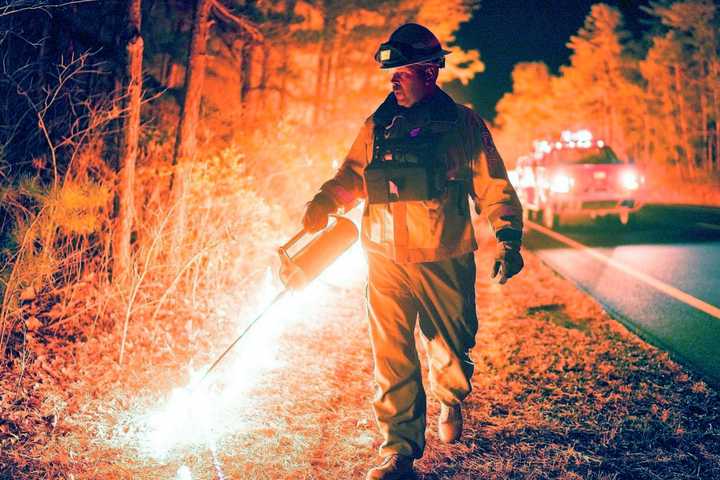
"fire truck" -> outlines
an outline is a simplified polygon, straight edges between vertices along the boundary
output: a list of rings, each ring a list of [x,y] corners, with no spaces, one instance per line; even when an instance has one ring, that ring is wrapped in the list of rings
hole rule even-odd
[[[641,207],[640,196],[645,179],[633,163],[623,161],[601,140],[594,140],[590,131],[582,130],[577,132],[564,131],[560,140],[553,142],[545,140],[534,142],[535,153],[518,158],[513,178],[527,219],[538,222],[549,228],[555,228],[571,217],[584,217],[594,219],[605,217],[615,218],[625,226],[631,221],[631,215]]]

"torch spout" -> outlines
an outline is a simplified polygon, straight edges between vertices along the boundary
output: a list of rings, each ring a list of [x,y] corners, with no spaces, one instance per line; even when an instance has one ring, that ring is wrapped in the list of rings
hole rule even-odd
[[[304,229],[295,234],[290,240],[277,250],[281,260],[280,277],[285,287],[244,329],[208,369],[200,380],[201,385],[214,369],[257,322],[279,301],[291,290],[298,290],[306,286],[348,249],[354,244],[358,237],[358,229],[351,220],[338,216],[334,216],[336,221],[319,234],[312,238],[293,255],[288,252],[306,235],[310,236]]]
[[[217,367],[226,356],[242,339],[259,320],[278,302],[290,291],[286,288],[279,292],[255,318],[249,323],[246,326],[240,334],[236,338],[223,352],[208,369],[200,380],[199,384],[202,384],[213,370]]]

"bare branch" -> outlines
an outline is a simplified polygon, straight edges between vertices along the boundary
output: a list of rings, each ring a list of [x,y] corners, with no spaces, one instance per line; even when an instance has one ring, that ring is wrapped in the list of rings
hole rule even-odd
[[[70,0],[58,3],[53,3],[45,1],[31,0],[17,0],[14,2],[10,2],[0,8],[0,17],[6,16],[32,10],[41,10],[45,11],[52,8],[59,8],[71,5],[95,2],[98,0]]]
[[[218,14],[226,20],[234,23],[248,34],[254,42],[261,43],[264,39],[264,37],[257,25],[247,19],[232,12],[219,0],[213,0],[212,5]]]

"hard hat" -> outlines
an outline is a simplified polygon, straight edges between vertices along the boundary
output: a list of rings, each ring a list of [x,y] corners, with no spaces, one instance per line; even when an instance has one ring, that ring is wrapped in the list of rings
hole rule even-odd
[[[387,69],[422,63],[436,63],[440,68],[444,67],[444,56],[452,52],[443,49],[437,37],[427,28],[415,23],[407,23],[396,29],[391,35],[387,42],[381,44],[375,55],[375,60],[379,62],[382,69]]]

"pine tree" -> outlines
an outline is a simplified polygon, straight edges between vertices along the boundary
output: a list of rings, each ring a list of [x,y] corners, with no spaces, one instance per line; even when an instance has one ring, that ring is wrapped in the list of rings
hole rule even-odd
[[[547,65],[541,62],[517,63],[512,72],[512,80],[513,88],[512,92],[504,95],[498,103],[496,108],[497,112],[496,124],[501,131],[497,136],[497,142],[500,149],[506,157],[506,161],[514,159],[532,150],[533,140],[553,138],[562,126],[558,125],[557,110],[553,108],[553,82]]]
[[[626,81],[624,73],[623,43],[629,35],[623,30],[621,16],[618,10],[605,4],[592,5],[591,11],[577,35],[572,36],[568,44],[572,52],[569,66],[560,68],[564,81],[560,93],[568,110],[577,114],[573,122],[575,127],[581,127],[583,122],[591,122],[584,127],[589,128],[597,135],[623,153],[626,149],[624,133],[620,127],[621,109],[630,99],[625,97],[623,85]]]
[[[655,92],[662,92],[660,99],[656,96],[655,101],[671,103],[664,109],[665,113],[674,116],[676,137],[674,144],[677,162],[685,167],[684,172],[691,177],[700,176],[699,167],[709,172],[718,168],[718,139],[720,135],[719,119],[720,83],[720,20],[715,2],[707,0],[687,0],[666,5],[653,1],[647,11],[659,19],[664,29],[663,33],[653,39],[653,44],[644,63],[645,77]]]
[[[187,64],[187,73],[185,83],[185,93],[180,113],[173,162],[175,169],[173,180],[173,204],[176,211],[174,215],[173,249],[173,258],[178,258],[179,248],[182,244],[185,235],[186,213],[185,197],[187,180],[191,163],[195,156],[197,147],[197,128],[200,112],[200,105],[205,74],[207,40],[209,33],[209,14],[214,0],[197,0]]]
[[[440,82],[448,82],[457,79],[466,86],[475,75],[484,71],[485,66],[480,57],[480,52],[476,50],[463,50],[456,43],[455,34],[463,22],[469,21],[473,13],[479,6],[479,2],[464,0],[426,0],[417,2],[417,21],[422,24],[430,26],[432,31],[441,41],[444,45],[449,46],[453,53],[446,57],[446,67],[441,73]]]

